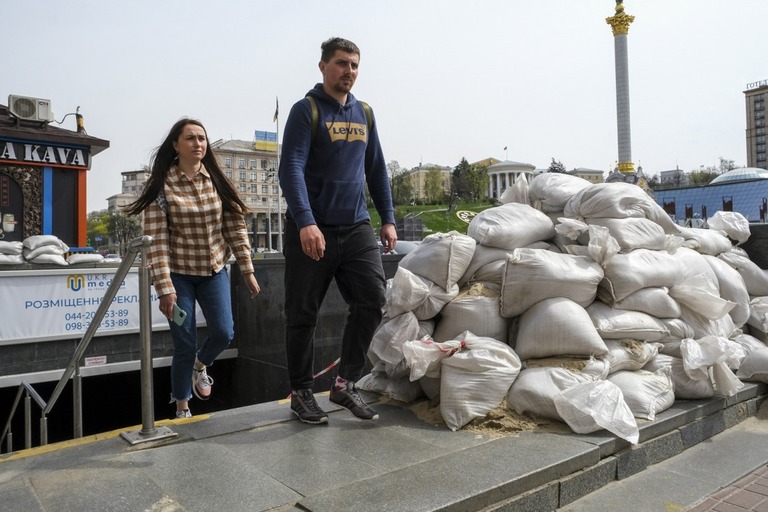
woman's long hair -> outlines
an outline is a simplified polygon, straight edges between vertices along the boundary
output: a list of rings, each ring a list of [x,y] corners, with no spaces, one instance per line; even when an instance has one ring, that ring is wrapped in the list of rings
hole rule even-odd
[[[231,183],[226,177],[219,166],[213,153],[207,136],[207,132],[201,122],[190,118],[183,118],[174,124],[164,141],[155,151],[152,156],[150,166],[151,173],[138,199],[124,207],[124,211],[130,215],[139,214],[155,201],[162,190],[168,173],[177,158],[173,143],[178,140],[184,129],[189,123],[201,127],[206,133],[206,152],[202,162],[209,173],[213,184],[221,200],[224,209],[232,213],[244,215],[248,210]]]

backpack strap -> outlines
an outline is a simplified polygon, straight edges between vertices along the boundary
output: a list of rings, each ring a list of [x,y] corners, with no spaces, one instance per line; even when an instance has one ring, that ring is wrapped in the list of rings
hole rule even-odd
[[[319,113],[316,101],[314,98],[308,95],[306,98],[310,104],[311,114],[311,140],[314,141],[320,122],[319,117]],[[372,108],[365,102],[359,101],[364,110],[366,118],[369,134],[372,129],[373,121]]]

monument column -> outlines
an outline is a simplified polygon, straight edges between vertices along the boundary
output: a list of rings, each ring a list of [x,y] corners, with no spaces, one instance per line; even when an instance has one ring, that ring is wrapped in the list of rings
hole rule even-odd
[[[616,0],[615,15],[606,19],[607,24],[611,25],[614,38],[617,118],[618,150],[619,161],[618,168],[622,174],[634,174],[631,152],[631,139],[628,68],[627,41],[629,26],[634,20],[634,16],[625,14],[622,0]]]

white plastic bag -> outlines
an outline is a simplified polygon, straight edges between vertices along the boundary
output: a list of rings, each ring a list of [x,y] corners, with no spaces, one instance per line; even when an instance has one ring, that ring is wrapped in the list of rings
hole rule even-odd
[[[633,444],[637,444],[639,440],[639,430],[635,419],[631,411],[625,402],[621,391],[616,385],[608,381],[590,381],[574,385],[553,397],[554,404],[560,417],[569,425],[574,432],[584,434],[594,432],[601,429],[605,429]]]

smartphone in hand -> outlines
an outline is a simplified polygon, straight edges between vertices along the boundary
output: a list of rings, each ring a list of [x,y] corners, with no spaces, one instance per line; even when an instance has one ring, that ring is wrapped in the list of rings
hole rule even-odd
[[[183,323],[188,313],[181,308],[174,302],[173,313],[173,320],[177,325],[181,326]]]

